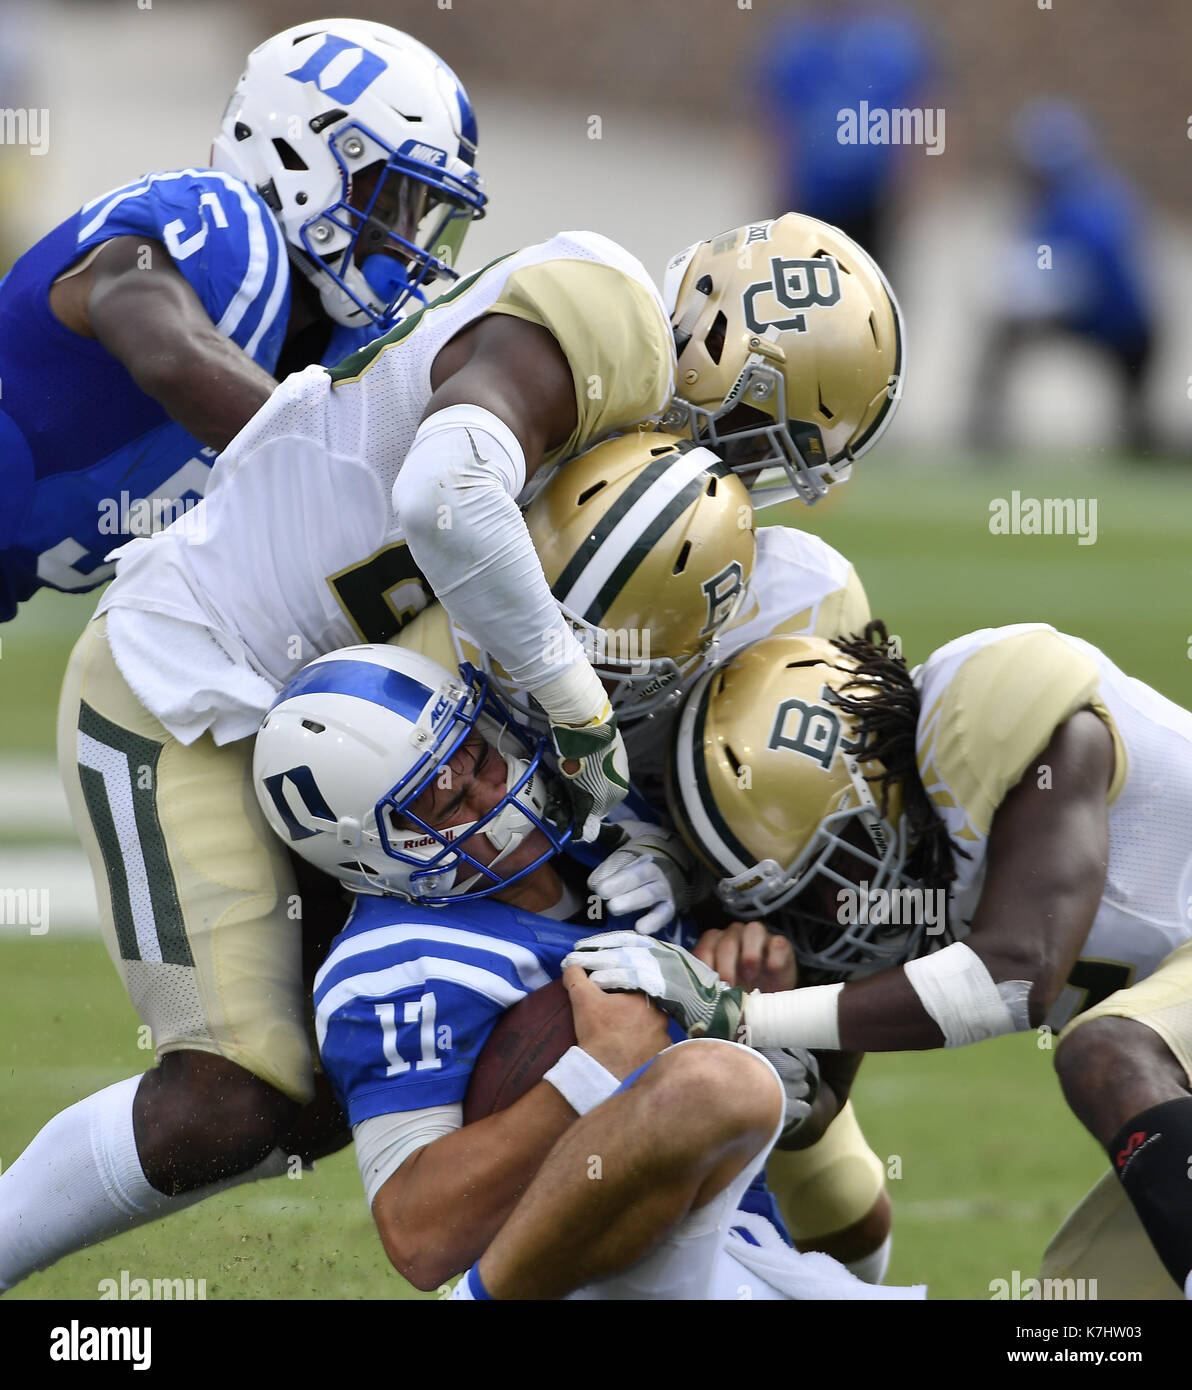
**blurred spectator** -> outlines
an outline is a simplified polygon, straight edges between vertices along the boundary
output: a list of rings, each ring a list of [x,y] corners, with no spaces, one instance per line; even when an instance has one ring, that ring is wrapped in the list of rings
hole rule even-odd
[[[887,208],[906,150],[898,145],[842,141],[840,111],[895,110],[919,106],[919,92],[936,70],[931,46],[920,19],[899,7],[837,6],[832,9],[787,15],[768,33],[756,76],[764,119],[771,135],[778,210],[793,209],[822,219],[846,231],[885,267],[887,260]]]
[[[1125,387],[1124,439],[1131,452],[1151,452],[1155,443],[1144,404],[1146,374],[1154,339],[1154,305],[1144,270],[1148,262],[1146,217],[1140,196],[1097,150],[1094,131],[1086,118],[1072,103],[1043,97],[1021,109],[1010,131],[1014,164],[1028,198],[1016,244],[995,286],[996,315],[978,381],[972,438],[978,447],[995,448],[1003,446],[1006,384],[1015,358],[1025,346],[1072,334],[1101,348],[1120,373]]]

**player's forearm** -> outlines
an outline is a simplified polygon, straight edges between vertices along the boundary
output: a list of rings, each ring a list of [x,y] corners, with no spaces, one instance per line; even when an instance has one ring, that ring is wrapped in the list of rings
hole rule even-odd
[[[920,1050],[943,1046],[956,1047],[1031,1027],[1030,999],[1035,983],[1033,963],[958,941],[939,951],[850,984],[817,986],[768,996],[752,996],[746,1001],[744,1019],[748,1042],[755,1047],[793,1046],[858,1052]]]
[[[434,1141],[412,1155],[382,1187],[373,1204],[373,1215],[389,1258],[400,1273],[419,1289],[432,1290],[470,1266],[486,1249],[558,1138],[577,1119],[576,1112],[549,1083],[541,1082],[510,1107]]]
[[[154,398],[178,424],[207,447],[221,452],[269,398],[278,382],[230,341],[217,334],[213,340],[180,352],[164,350],[154,358],[142,357],[132,373],[140,388]]]
[[[393,506],[413,557],[453,620],[467,632],[483,636],[484,644],[517,685],[536,691],[584,660],[582,650],[559,612],[514,497],[524,484],[525,461],[511,430],[489,412],[462,405],[434,414],[424,422],[394,487]],[[590,705],[597,706],[604,694],[592,673]],[[581,724],[598,713],[598,708],[585,708],[573,722]]]
[[[901,967],[846,985],[811,986],[775,994],[748,996],[744,1014],[750,1044],[756,1047],[794,1046],[847,1052],[922,1050],[943,1046],[941,1029],[927,1012]]]

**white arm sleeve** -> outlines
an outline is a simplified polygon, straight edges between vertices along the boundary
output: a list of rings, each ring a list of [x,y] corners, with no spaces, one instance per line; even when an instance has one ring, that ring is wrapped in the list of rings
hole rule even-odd
[[[418,1110],[393,1113],[365,1119],[352,1128],[357,1160],[370,1209],[379,1190],[410,1156],[420,1148],[462,1127],[462,1105],[457,1103]]]
[[[513,682],[533,692],[585,658],[582,647],[564,620],[551,593],[515,499],[525,485],[525,456],[511,429],[491,412],[473,405],[455,405],[432,415],[421,425],[393,486],[393,508],[413,557],[451,617],[467,632],[484,634],[488,651],[505,668]]]

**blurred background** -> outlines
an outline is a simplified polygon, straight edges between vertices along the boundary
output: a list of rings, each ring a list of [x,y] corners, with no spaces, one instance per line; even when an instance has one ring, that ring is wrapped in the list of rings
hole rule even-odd
[[[888,434],[825,505],[762,516],[817,530],[849,556],[912,662],[957,633],[990,624],[1039,619],[1084,636],[1173,699],[1192,706],[1188,467],[1192,454],[1192,115],[1183,68],[1192,38],[1192,9],[1182,0],[1153,0],[1127,17],[1118,0],[873,4],[794,5],[771,0],[500,0],[426,0],[398,5],[358,0],[349,13],[407,29],[455,67],[475,103],[490,214],[469,233],[462,270],[564,228],[590,227],[623,242],[660,278],[667,257],[698,238],[794,207],[840,224],[879,258],[903,306],[909,347],[904,400]],[[148,170],[201,165],[246,53],[269,34],[326,11],[303,0],[0,0],[0,121],[14,108],[41,112],[40,143],[13,144],[13,124],[0,125],[0,275],[20,252],[86,201]],[[1103,1157],[1061,1105],[1046,1041],[1029,1034],[953,1054],[869,1059],[859,1093],[861,1123],[889,1168],[896,1215],[895,1280],[928,1280],[936,1297],[988,1298],[991,1280],[1033,1275],[1048,1235],[1101,1169]],[[52,753],[56,691],[71,643],[93,610],[95,597],[42,593],[0,632],[0,886],[50,885],[51,930],[0,925],[0,1166],[7,1165],[54,1110],[149,1063],[95,931],[89,875],[69,828]],[[244,1189],[31,1278],[13,1297],[94,1297],[98,1280],[120,1270],[207,1277],[209,1297],[392,1296],[395,1284],[372,1233],[351,1156],[340,1155],[300,1182]],[[990,533],[991,510],[1014,494],[1096,502],[1096,540]],[[903,110],[914,144],[882,144],[881,111]]]

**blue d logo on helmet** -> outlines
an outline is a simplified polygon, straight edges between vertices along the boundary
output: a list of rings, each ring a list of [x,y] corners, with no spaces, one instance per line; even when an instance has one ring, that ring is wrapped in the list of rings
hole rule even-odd
[[[259,730],[254,757],[254,786],[266,820],[297,853],[359,892],[396,894],[431,905],[491,895],[534,872],[566,846],[574,833],[568,799],[544,768],[545,740],[517,727],[480,674],[466,665],[454,676],[427,658],[386,644],[345,648],[308,665],[280,692]],[[478,780],[482,762],[493,755],[504,761],[503,789],[487,779],[495,803],[476,819],[438,826],[422,797],[452,785],[452,761],[470,738],[474,742],[471,773],[465,763],[461,775]],[[515,871],[501,872],[501,866],[535,835],[541,836],[541,851]]]
[[[365,90],[386,68],[385,62],[379,57],[339,35],[325,34],[320,48],[310,55],[300,67],[285,74],[298,81],[315,83],[323,93],[339,101],[352,102],[358,99]],[[352,62],[335,65],[332,82],[328,86],[321,80],[333,61],[346,53],[353,55]]]

